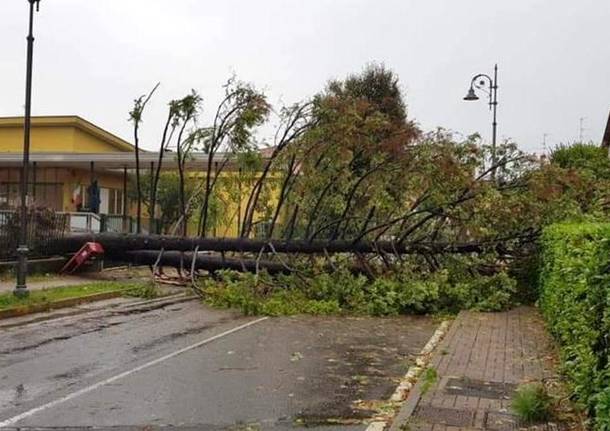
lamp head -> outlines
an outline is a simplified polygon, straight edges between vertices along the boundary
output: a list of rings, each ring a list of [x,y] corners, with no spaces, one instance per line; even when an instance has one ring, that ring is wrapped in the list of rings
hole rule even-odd
[[[462,100],[471,101],[479,100],[479,98],[476,94],[473,87],[471,86],[467,94]]]

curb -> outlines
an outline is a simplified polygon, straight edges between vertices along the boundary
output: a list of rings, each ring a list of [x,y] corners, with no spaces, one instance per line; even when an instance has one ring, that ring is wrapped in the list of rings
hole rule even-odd
[[[419,357],[414,368],[419,368],[419,372],[409,387],[408,391],[403,399],[404,403],[401,405],[400,409],[393,419],[388,431],[397,431],[401,430],[401,426],[410,418],[418,403],[423,393],[423,389],[424,381],[417,378],[425,368],[431,360],[433,351],[440,343],[451,327],[452,321],[443,321],[440,327],[430,340],[429,345],[435,338],[435,345],[430,349],[428,343],[422,351],[427,350],[425,354],[425,362],[421,365],[417,363],[420,359]],[[436,338],[437,334],[444,324],[444,327],[441,334]]]
[[[419,388],[422,383],[418,379],[430,361],[434,350],[440,343],[450,328],[452,321],[443,320],[426,344],[417,356],[415,364],[410,367],[393,393],[389,401],[395,405],[400,407],[397,414],[381,420],[374,420],[367,426],[366,431],[383,431],[390,425],[389,430],[399,430],[398,425],[405,409],[412,402],[412,398],[416,399],[413,409],[419,398]],[[404,405],[400,404],[407,401]]]
[[[0,319],[4,319],[23,316],[31,314],[49,311],[57,309],[71,307],[76,305],[120,297],[125,293],[121,290],[114,290],[116,291],[103,292],[79,297],[69,298],[51,302],[31,305],[26,305],[9,309],[0,310]]]
[[[419,376],[424,370],[429,362],[432,351],[436,348],[446,333],[450,325],[450,321],[443,321],[439,326],[422,350],[420,352],[415,362],[415,365],[411,366],[392,396],[390,400],[394,402],[401,402],[407,399],[410,391],[416,383]]]

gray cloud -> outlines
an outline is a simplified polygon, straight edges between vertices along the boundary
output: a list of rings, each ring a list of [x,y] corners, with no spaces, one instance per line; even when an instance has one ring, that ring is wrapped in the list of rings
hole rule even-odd
[[[549,133],[549,145],[577,139],[579,118],[585,117],[585,138],[600,141],[610,107],[610,2],[606,0],[374,0],[227,0],[42,0],[36,20],[33,114],[38,115],[78,114],[129,140],[132,130],[127,120],[132,99],[150,89],[158,80],[163,84],[144,119],[144,147],[155,148],[165,114],[166,102],[196,88],[205,98],[204,122],[220,98],[222,84],[232,73],[265,89],[273,103],[299,101],[320,90],[328,79],[359,71],[367,62],[383,62],[399,74],[411,115],[426,129],[442,126],[466,134],[478,131],[488,140],[491,118],[484,102],[468,103],[461,101],[472,75],[479,72],[491,73],[494,62],[500,63],[499,136],[514,138],[523,149],[541,151],[542,133]],[[27,5],[26,0],[1,0],[0,57],[0,116],[22,115]]]

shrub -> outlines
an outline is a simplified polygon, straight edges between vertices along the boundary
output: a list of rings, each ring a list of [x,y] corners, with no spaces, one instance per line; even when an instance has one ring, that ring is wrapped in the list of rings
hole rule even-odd
[[[554,149],[551,155],[551,162],[563,168],[578,170],[599,179],[610,179],[610,160],[608,157],[607,149],[597,145],[580,143],[576,143],[570,146],[561,145]]]
[[[466,278],[461,277],[453,282],[448,282],[440,284],[442,291],[440,295],[444,303],[440,308],[455,312],[464,309],[472,309],[482,311],[500,311],[509,308],[515,301],[516,285],[516,281],[503,272],[488,276],[471,276]]]
[[[203,288],[207,302],[214,306],[239,309],[246,314],[282,315],[303,313],[316,314],[328,314],[347,313],[361,315],[385,316],[389,315],[454,311],[469,308],[485,311],[495,311],[504,309],[512,305],[516,282],[503,272],[490,276],[460,277],[458,282],[451,280],[446,271],[416,274],[403,270],[370,280],[362,275],[355,275],[340,266],[336,271],[330,273],[279,275],[272,277],[265,272],[257,274],[220,271],[218,280],[208,279]]]
[[[551,417],[551,410],[552,400],[543,384],[535,383],[531,383],[519,387],[511,402],[511,407],[515,414],[523,421],[527,423],[546,421]]]
[[[540,278],[541,297],[540,305],[551,332],[559,342],[561,349],[562,368],[570,383],[575,399],[593,415],[597,415],[596,422],[598,429],[607,429],[610,420],[608,387],[610,382],[608,360],[610,354],[608,335],[610,329],[610,224],[592,223],[553,225],[544,230],[542,241],[542,266]]]

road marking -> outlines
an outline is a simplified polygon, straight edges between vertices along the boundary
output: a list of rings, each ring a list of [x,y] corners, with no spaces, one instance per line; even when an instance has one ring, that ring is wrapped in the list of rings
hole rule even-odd
[[[99,382],[42,405],[0,422],[0,429],[15,424],[19,421],[40,412],[80,396],[104,386],[124,378],[130,375],[148,368],[184,353],[202,346],[223,337],[231,334],[268,319],[268,317],[264,317],[251,321],[206,339],[161,357],[114,376]]]

